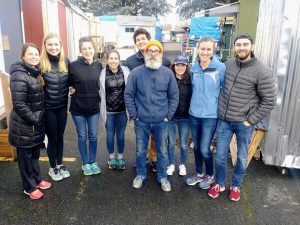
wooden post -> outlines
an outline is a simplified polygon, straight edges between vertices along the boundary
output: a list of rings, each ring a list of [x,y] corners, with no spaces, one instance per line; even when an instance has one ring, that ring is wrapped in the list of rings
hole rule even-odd
[[[12,108],[11,91],[10,93],[9,82],[9,76],[7,73],[0,71],[0,75],[2,87],[4,102],[5,110],[5,114],[7,122],[7,126],[9,126],[9,119]],[[0,131],[0,157],[12,157],[13,161],[17,158],[15,148],[10,145],[9,146],[8,137],[8,129],[3,129],[1,130]]]

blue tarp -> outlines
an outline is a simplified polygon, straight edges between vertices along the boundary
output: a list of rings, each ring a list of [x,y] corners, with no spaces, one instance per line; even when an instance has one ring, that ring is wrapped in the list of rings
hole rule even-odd
[[[162,29],[161,28],[156,26],[155,29],[155,39],[161,42],[162,42]]]
[[[102,21],[116,21],[117,20],[117,16],[101,16],[97,18],[99,19],[97,20]]]
[[[209,36],[215,39],[216,40],[220,40],[220,37],[221,33],[220,29],[217,25],[217,17],[192,17],[191,19],[190,32],[189,36],[195,36],[197,40],[205,36]]]

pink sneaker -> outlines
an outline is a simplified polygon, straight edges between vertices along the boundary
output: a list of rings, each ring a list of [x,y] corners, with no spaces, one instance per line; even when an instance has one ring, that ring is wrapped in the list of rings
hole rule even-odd
[[[38,184],[35,186],[41,189],[48,189],[53,185],[51,183],[43,180]]]
[[[24,194],[28,195],[31,199],[35,199],[33,200],[39,199],[43,197],[43,193],[38,189],[35,190],[31,192],[29,192],[29,193],[24,190]]]
[[[212,198],[217,198],[219,195],[219,193],[224,191],[225,190],[225,186],[222,186],[218,184],[214,183],[210,188],[208,192],[208,195]]]
[[[233,201],[239,201],[240,199],[240,188],[231,186],[230,189],[229,199]]]

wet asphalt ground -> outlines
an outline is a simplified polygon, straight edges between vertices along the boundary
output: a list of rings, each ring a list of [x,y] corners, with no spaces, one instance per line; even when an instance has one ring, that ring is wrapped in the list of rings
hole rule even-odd
[[[0,224],[22,224],[27,225],[36,224],[40,225],[59,224],[139,225],[200,224],[267,224],[271,225],[284,224],[293,225],[300,224],[300,170],[290,170],[288,174],[283,175],[273,166],[264,165],[262,161],[252,161],[247,170],[240,202],[233,202],[228,199],[228,189],[216,199],[212,199],[207,196],[207,191],[201,190],[196,186],[187,186],[184,182],[184,178],[179,176],[177,169],[170,179],[172,186],[172,191],[165,194],[155,180],[155,174],[148,168],[148,178],[144,183],[141,189],[134,189],[131,185],[136,173],[133,168],[135,149],[135,138],[132,122],[128,126],[126,132],[126,148],[125,157],[127,165],[125,171],[113,171],[108,169],[107,162],[108,156],[105,144],[105,132],[101,128],[99,135],[97,159],[102,170],[102,175],[84,176],[81,170],[81,162],[77,145],[77,137],[74,124],[69,115],[65,136],[65,150],[64,157],[76,159],[64,163],[71,172],[71,177],[58,182],[53,181],[51,189],[43,191],[45,195],[42,200],[31,200],[23,194],[17,162],[0,162]],[[41,160],[40,165],[44,178],[50,181],[52,179],[47,175],[50,163]],[[192,173],[194,168],[193,153],[190,151],[187,164],[188,174]],[[232,168],[230,160],[228,164],[229,177],[231,176]],[[46,150],[41,150],[41,156],[46,156]],[[179,155],[177,150],[177,160]]]

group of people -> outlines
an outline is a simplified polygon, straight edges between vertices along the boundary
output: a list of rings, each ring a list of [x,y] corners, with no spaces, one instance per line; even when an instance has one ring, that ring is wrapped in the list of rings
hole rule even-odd
[[[64,135],[67,118],[68,95],[71,94],[70,111],[76,128],[78,139],[78,147],[82,161],[82,168],[84,175],[100,174],[101,170],[96,160],[99,121],[105,127],[109,169],[125,169],[126,165],[124,157],[125,141],[125,131],[128,120],[133,120],[136,137],[136,176],[131,184],[135,188],[140,188],[147,177],[147,159],[148,157],[163,191],[171,191],[171,185],[168,179],[176,169],[175,151],[177,129],[179,134],[180,150],[178,173],[182,176],[187,176],[186,163],[188,156],[188,137],[191,130],[194,145],[195,173],[186,179],[187,186],[198,184],[201,189],[209,189],[208,195],[215,199],[225,188],[227,157],[232,134],[236,133],[238,149],[237,163],[234,169],[229,198],[234,201],[240,200],[240,189],[247,164],[247,154],[252,132],[255,125],[270,113],[276,101],[275,82],[271,71],[253,55],[253,39],[247,34],[238,36],[234,42],[235,59],[230,60],[224,64],[214,55],[215,43],[211,37],[203,37],[197,44],[198,56],[196,61],[190,68],[188,59],[183,55],[178,55],[173,64],[163,55],[163,46],[159,41],[153,40],[147,30],[140,28],[134,32],[133,39],[138,51],[122,64],[118,51],[112,50],[106,53],[107,65],[103,69],[101,63],[95,59],[95,47],[91,37],[84,37],[79,40],[80,57],[71,63],[64,56],[62,42],[56,34],[50,33],[43,39],[42,54],[34,44],[27,43],[22,47],[21,61],[12,65],[10,85],[12,96],[13,108],[10,119],[9,142],[17,148],[18,161],[24,192],[32,199],[39,199],[44,195],[39,189],[51,188],[51,183],[42,179],[38,162],[40,152],[39,148],[46,134],[48,138],[47,152],[50,164],[49,175],[53,180],[58,181],[69,177],[70,173],[63,163]],[[215,133],[217,138],[217,153],[215,167],[210,146]],[[149,139],[151,143],[147,157]],[[114,146],[115,136],[117,147]]]

